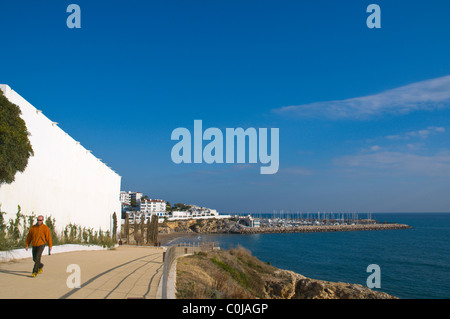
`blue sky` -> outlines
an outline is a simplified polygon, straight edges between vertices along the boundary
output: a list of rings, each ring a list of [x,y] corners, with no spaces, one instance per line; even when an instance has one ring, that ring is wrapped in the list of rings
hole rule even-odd
[[[359,0],[337,1],[232,1],[168,1],[23,1],[19,0],[0,3],[1,51],[0,83],[9,85],[88,149],[122,176],[122,189],[140,191],[150,197],[217,208],[220,212],[327,211],[393,212],[414,211],[449,211],[450,203],[450,82],[449,1],[369,1]],[[171,132],[180,126],[192,130],[195,119],[202,119],[204,128],[280,128],[280,169],[275,175],[259,175],[260,164],[173,164],[170,154],[175,142],[170,139]],[[67,5],[77,3],[81,9],[81,29],[70,29],[66,27]],[[368,29],[366,8],[373,2],[381,7],[381,29]]]

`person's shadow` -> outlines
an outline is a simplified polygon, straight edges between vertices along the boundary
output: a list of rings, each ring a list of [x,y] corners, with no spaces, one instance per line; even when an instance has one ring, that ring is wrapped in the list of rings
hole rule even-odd
[[[30,272],[24,271],[15,271],[0,269],[0,273],[3,273],[13,275],[19,276],[28,277],[30,276]]]

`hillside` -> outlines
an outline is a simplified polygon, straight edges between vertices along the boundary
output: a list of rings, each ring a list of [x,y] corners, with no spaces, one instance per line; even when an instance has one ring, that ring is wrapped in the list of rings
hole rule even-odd
[[[385,293],[374,291],[361,285],[326,281],[311,279],[291,271],[279,269],[259,260],[243,247],[238,249],[223,250],[186,256],[178,259],[177,268],[176,298],[181,299],[252,299],[256,298],[269,299],[397,299]]]

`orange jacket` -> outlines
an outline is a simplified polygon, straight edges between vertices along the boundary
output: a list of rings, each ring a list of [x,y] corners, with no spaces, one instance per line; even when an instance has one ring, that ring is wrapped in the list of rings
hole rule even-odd
[[[27,236],[26,241],[26,247],[28,247],[31,241],[32,246],[40,246],[46,244],[51,248],[52,246],[52,240],[50,231],[48,227],[44,224],[43,224],[39,226],[37,225],[33,225],[30,230]]]

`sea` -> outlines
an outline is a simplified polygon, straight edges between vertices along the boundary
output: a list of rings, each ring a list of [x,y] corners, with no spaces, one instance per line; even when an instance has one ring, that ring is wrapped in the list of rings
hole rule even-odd
[[[450,299],[450,213],[372,213],[372,218],[380,222],[394,222],[410,225],[411,229],[368,231],[306,233],[254,234],[206,234],[177,239],[173,244],[180,242],[218,242],[222,249],[241,246],[251,251],[253,256],[278,268],[291,270],[307,277],[322,280],[367,285],[368,277],[373,274],[373,270],[367,267],[374,264],[379,266],[379,279],[380,287],[372,290],[385,292],[401,299]]]

